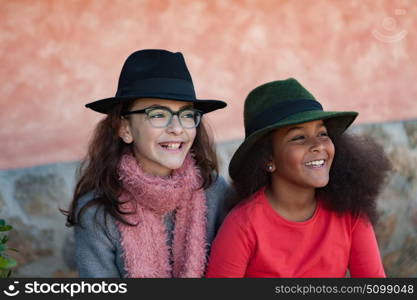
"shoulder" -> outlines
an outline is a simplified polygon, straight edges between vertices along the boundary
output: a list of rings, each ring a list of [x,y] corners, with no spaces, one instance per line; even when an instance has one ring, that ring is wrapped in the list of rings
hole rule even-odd
[[[225,193],[230,192],[231,188],[228,182],[220,175],[217,176],[213,175],[214,179],[213,183],[207,188],[205,190],[206,194],[221,194]]]
[[[104,206],[94,200],[97,196],[92,192],[84,195],[78,199],[78,203],[76,209],[77,215],[79,211],[81,213],[77,219],[77,224],[74,228],[75,240],[75,256],[80,277],[118,277],[123,276],[123,260],[121,254],[120,235],[116,223],[111,215],[105,212]]]
[[[77,220],[82,226],[86,225],[85,222],[89,223],[92,219],[96,218],[100,219],[104,218],[104,207],[98,203],[93,202],[97,195],[94,191],[90,191],[79,198],[77,204],[76,208]]]
[[[209,218],[214,216],[215,219],[220,218],[222,221],[229,210],[230,205],[233,193],[230,186],[223,177],[219,175],[215,180],[209,187],[204,190],[206,200],[206,204],[208,211],[208,216]]]
[[[338,224],[346,227],[348,231],[352,231],[357,228],[364,227],[372,227],[372,224],[369,219],[365,214],[354,214],[353,212],[349,211],[338,212],[329,208],[322,202],[320,202],[320,218],[325,219],[331,219]]]
[[[91,191],[81,196],[78,200],[76,208],[76,212],[77,212],[83,208],[86,205],[92,201],[96,197],[96,193],[93,191]]]
[[[220,203],[226,202],[231,198],[233,194],[233,190],[229,183],[220,175],[218,175],[210,186],[204,190],[206,197],[207,202],[222,202]]]
[[[254,219],[258,218],[259,215],[264,213],[265,203],[263,188],[262,188],[247,198],[242,200],[232,209],[228,215],[228,218],[230,218],[237,222],[246,223]]]
[[[97,197],[98,194],[92,191],[85,194],[79,198],[76,210],[78,226],[76,226],[76,230],[86,231],[84,230],[105,232],[110,237],[117,237],[118,233],[115,222],[114,218],[108,213],[106,211],[103,205],[98,202],[94,201]]]
[[[238,237],[238,239],[242,239],[252,243],[256,240],[257,231],[258,225],[258,220],[266,218],[262,215],[264,211],[261,200],[257,192],[251,196],[243,200],[234,207],[227,215],[222,225],[220,230],[222,235],[230,237]]]

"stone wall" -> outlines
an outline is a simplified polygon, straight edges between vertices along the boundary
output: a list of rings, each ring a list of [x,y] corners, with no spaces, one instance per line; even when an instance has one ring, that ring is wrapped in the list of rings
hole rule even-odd
[[[12,255],[18,260],[19,266],[14,270],[13,277],[73,277],[78,275],[74,269],[72,230],[65,227],[65,218],[57,209],[68,207],[75,182],[74,177],[78,162],[46,165],[30,168],[0,171],[0,218],[6,219],[14,228],[10,233],[10,247],[16,247],[20,252]],[[375,124],[365,124],[352,127],[353,132],[370,135],[383,145],[393,164],[394,168],[387,185],[379,199],[380,222],[375,228],[386,272],[389,277],[417,277],[417,207],[417,120],[410,121]],[[218,152],[221,164],[221,173],[227,178],[227,163],[241,141],[231,141],[218,144]]]
[[[390,123],[382,126],[374,125],[365,125],[357,128],[357,131],[363,134],[368,134],[374,137],[379,143],[383,145],[392,162],[394,168],[388,184],[381,195],[379,201],[380,222],[376,228],[377,239],[380,247],[384,265],[387,276],[394,277],[417,277],[417,171],[417,121],[409,121],[401,123]]]
[[[76,276],[72,259],[73,240],[71,232],[65,225],[65,216],[59,212],[59,208],[67,208],[75,182],[74,176],[77,163],[62,163],[29,168],[0,171],[0,218],[5,219],[7,223],[15,227],[9,233],[9,246],[19,250],[18,254],[10,253],[18,260],[18,268],[14,271],[13,276],[20,277],[57,277]]]

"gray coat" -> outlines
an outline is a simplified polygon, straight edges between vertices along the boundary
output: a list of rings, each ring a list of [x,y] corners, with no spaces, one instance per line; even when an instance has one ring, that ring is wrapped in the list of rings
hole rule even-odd
[[[80,222],[83,227],[75,226],[75,258],[80,277],[126,277],[127,273],[124,269],[124,264],[122,254],[122,248],[120,242],[120,233],[117,228],[114,218],[108,214],[104,214],[104,208],[98,205],[87,208],[81,217]],[[207,210],[207,230],[206,243],[210,245],[217,231],[227,212],[227,203],[231,196],[231,190],[224,178],[219,176],[216,182],[207,189],[205,191]],[[168,242],[170,243],[172,239],[172,232],[173,226],[172,215],[167,215],[165,219],[168,235]],[[80,198],[77,211],[87,203],[92,200],[93,193],[91,192]],[[105,217],[107,222],[107,231],[105,225]]]

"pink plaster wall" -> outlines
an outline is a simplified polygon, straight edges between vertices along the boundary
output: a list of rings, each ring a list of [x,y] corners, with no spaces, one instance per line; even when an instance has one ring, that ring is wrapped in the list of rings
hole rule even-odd
[[[141,48],[161,48],[183,52],[194,80],[198,98],[224,98],[229,104],[228,108],[211,115],[209,119],[218,142],[243,137],[242,104],[245,97],[252,88],[267,81],[292,77],[298,78],[324,105],[325,109],[338,110],[356,110],[360,112],[359,122],[376,122],[417,118],[417,52],[416,27],[417,6],[414,0],[303,0],[248,0],[244,1],[222,0],[199,1],[193,0],[139,1],[111,0],[73,0],[69,1],[47,0],[21,0],[0,2],[0,169],[13,168],[80,159],[85,152],[87,141],[96,122],[102,116],[84,108],[84,103],[114,95],[121,66],[128,54]]]

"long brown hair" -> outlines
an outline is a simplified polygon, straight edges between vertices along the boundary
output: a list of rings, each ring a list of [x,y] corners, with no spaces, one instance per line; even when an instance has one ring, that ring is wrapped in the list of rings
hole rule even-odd
[[[366,137],[345,133],[338,135],[332,135],[328,132],[335,146],[335,154],[329,175],[330,179],[325,187],[316,189],[317,196],[323,199],[325,204],[329,209],[338,213],[350,212],[354,215],[366,216],[374,225],[377,221],[378,217],[376,206],[377,197],[391,169],[391,164],[384,152],[383,148],[370,137]],[[239,167],[236,178],[233,178],[233,185],[236,190],[235,204],[250,196],[263,186],[271,184],[271,174],[265,170],[268,160],[272,155],[272,141],[271,132],[259,140],[247,156],[251,158]]]
[[[82,161],[77,171],[78,182],[75,188],[73,198],[69,210],[61,210],[67,217],[67,225],[68,227],[80,224],[79,220],[82,213],[89,207],[97,204],[104,206],[104,211],[112,216],[117,220],[127,225],[134,225],[127,222],[123,216],[126,212],[121,211],[119,206],[121,203],[118,199],[122,190],[122,186],[118,176],[117,169],[121,156],[125,153],[133,153],[132,144],[126,144],[119,136],[118,132],[121,125],[121,116],[132,107],[134,101],[127,101],[124,103],[116,105],[112,111],[103,119],[98,123],[95,129],[92,140],[89,144],[87,155]],[[196,130],[196,136],[191,149],[193,152],[196,163],[200,170],[203,181],[201,188],[208,188],[218,176],[218,165],[217,158],[213,142],[206,129],[203,120]],[[77,214],[79,198],[89,192],[94,192],[93,199],[84,205]]]

